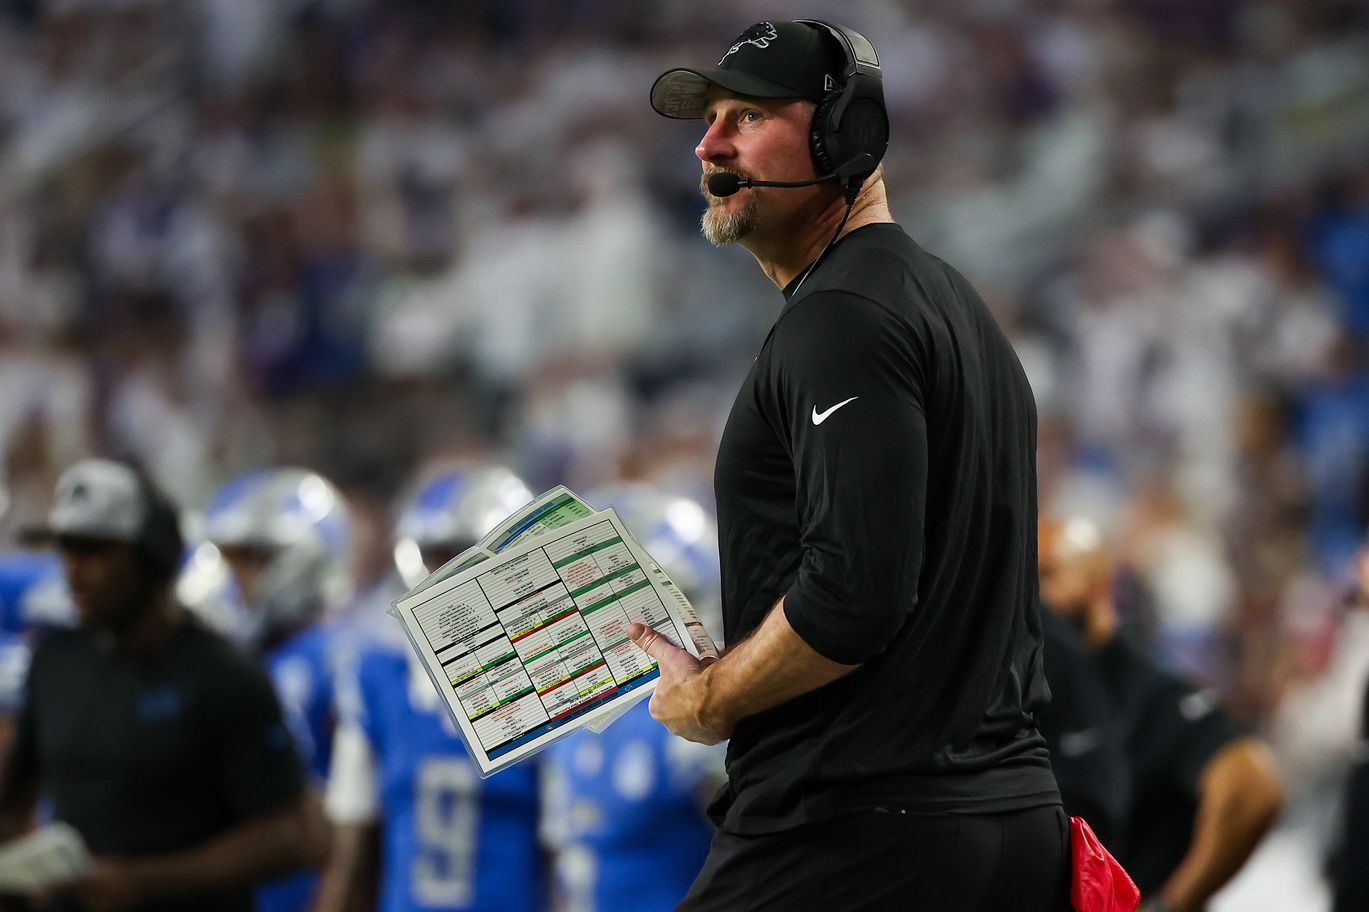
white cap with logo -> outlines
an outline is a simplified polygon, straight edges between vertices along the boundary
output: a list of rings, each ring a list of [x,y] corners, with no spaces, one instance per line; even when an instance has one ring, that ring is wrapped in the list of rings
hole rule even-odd
[[[49,514],[45,532],[52,537],[79,537],[135,544],[141,540],[148,511],[148,504],[135,470],[126,464],[104,459],[91,459],[80,462],[66,470],[57,481],[54,504]]]

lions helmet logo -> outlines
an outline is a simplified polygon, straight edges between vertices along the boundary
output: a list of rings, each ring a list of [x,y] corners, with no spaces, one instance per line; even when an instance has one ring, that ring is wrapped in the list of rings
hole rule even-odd
[[[752,45],[762,49],[767,48],[779,35],[771,22],[761,22],[747,29],[719,62],[719,65],[745,45]]]

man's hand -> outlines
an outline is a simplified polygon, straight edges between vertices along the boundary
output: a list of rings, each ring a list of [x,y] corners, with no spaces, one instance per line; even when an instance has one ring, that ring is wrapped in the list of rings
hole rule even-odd
[[[720,660],[701,661],[675,646],[651,628],[635,623],[628,627],[628,636],[660,665],[660,679],[649,705],[651,715],[674,734],[708,746],[730,738],[739,720],[769,709],[854,672],[858,666],[837,663],[815,652],[789,625],[781,597],[758,628],[733,647]]]
[[[649,710],[652,717],[664,725],[670,732],[687,740],[707,745],[716,744],[730,737],[734,723],[706,716],[707,669],[715,660],[701,660],[678,648],[655,630],[639,623],[632,623],[628,629],[628,635],[639,647],[656,661],[660,670],[660,678],[649,702]]]

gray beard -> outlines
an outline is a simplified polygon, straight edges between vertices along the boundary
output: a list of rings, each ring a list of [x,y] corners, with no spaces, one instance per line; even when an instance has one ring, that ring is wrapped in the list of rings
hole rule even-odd
[[[758,209],[754,197],[749,199],[741,210],[734,212],[725,212],[716,207],[711,207],[704,212],[701,218],[701,230],[704,237],[714,246],[719,247],[736,244],[754,230],[757,221]]]
[[[721,247],[737,243],[754,230],[758,219],[758,203],[754,191],[748,195],[741,210],[734,212],[726,212],[712,203],[717,199],[706,191],[706,174],[701,181],[701,191],[710,204],[701,217],[700,225],[703,236],[714,246]]]

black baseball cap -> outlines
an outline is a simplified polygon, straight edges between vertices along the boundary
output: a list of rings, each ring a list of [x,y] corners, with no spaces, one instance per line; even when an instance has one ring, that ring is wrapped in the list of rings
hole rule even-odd
[[[763,21],[745,30],[728,49],[716,66],[711,68],[674,68],[660,75],[653,84],[650,95],[652,107],[661,115],[677,119],[696,119],[703,117],[706,95],[713,85],[741,95],[762,98],[803,98],[817,102],[840,85],[844,59],[836,42],[819,28],[795,21]]]

